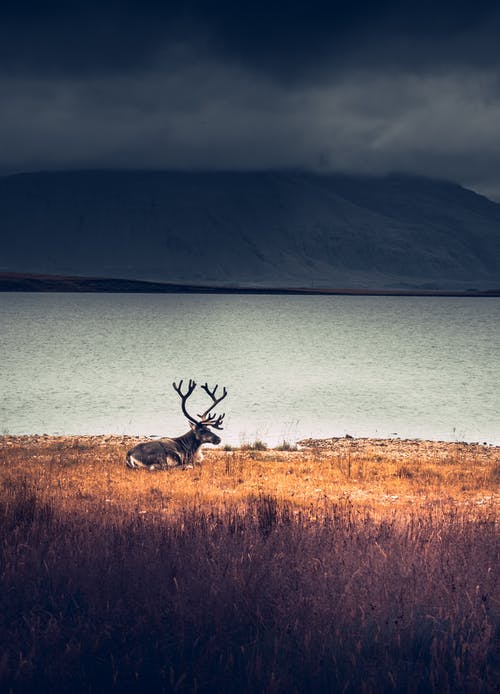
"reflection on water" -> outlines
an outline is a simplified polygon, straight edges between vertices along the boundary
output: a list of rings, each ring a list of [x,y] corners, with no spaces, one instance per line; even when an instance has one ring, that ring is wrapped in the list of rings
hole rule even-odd
[[[227,385],[226,422],[222,440],[234,444],[259,437],[271,444],[311,436],[397,436],[500,443],[500,299],[378,297],[234,296],[99,294],[0,294],[0,430],[11,433],[118,433],[176,435],[187,430],[178,399],[170,384],[181,377]],[[201,408],[206,409],[206,395],[201,391],[198,402]]]

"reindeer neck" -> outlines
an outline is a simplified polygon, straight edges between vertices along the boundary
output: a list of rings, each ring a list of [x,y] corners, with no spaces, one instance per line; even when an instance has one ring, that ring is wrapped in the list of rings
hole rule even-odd
[[[193,430],[190,430],[184,434],[176,439],[177,443],[179,444],[186,450],[196,451],[202,444],[202,443],[195,434]]]

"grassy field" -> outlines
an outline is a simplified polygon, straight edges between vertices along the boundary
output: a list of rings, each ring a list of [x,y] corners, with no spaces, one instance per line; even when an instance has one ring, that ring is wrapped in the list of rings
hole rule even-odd
[[[200,468],[162,472],[134,471],[124,467],[124,453],[136,440],[123,437],[65,438],[0,436],[0,691],[75,692],[469,692],[499,692],[500,595],[498,590],[500,449],[487,446],[406,441],[336,440],[310,443],[304,450],[211,450]]]

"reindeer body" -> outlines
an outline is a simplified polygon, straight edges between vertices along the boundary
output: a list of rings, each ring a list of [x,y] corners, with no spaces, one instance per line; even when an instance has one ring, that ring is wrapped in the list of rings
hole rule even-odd
[[[138,444],[127,453],[126,460],[127,466],[131,468],[148,468],[152,470],[163,470],[175,467],[193,467],[196,462],[200,462],[202,458],[201,446],[205,443],[212,443],[216,445],[222,440],[204,425],[194,425],[190,431],[179,437],[162,439]]]
[[[212,398],[212,404],[197,420],[186,411],[186,402],[196,386],[195,382],[190,380],[187,392],[182,393],[182,380],[179,385],[173,384],[174,388],[181,398],[183,412],[190,424],[190,431],[176,438],[166,438],[140,443],[126,453],[126,465],[131,468],[147,468],[151,470],[164,470],[180,466],[184,468],[192,467],[202,459],[201,446],[206,443],[219,444],[222,440],[207,427],[221,429],[224,415],[208,415],[211,411],[227,394],[225,387],[221,398],[216,397],[217,386],[211,391],[206,383],[202,388]]]

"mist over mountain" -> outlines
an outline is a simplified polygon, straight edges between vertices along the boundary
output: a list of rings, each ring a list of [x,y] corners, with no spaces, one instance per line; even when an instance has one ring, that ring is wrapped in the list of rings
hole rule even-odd
[[[500,288],[500,205],[454,183],[404,175],[376,177],[298,172],[77,171],[19,174],[0,178],[1,271],[115,277],[168,282],[247,285],[361,288],[496,289]]]

